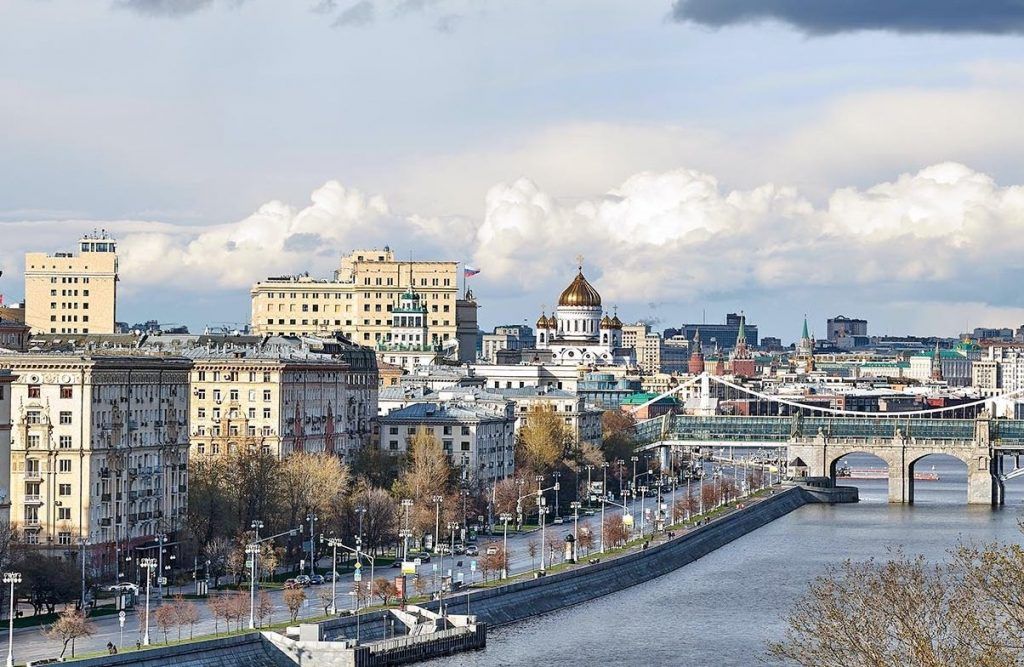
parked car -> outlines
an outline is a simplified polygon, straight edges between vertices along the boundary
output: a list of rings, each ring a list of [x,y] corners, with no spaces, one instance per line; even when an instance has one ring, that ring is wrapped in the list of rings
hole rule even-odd
[[[390,567],[394,569],[399,569],[402,565],[402,560],[400,559],[395,559],[397,560],[393,561]]]
[[[493,546],[488,546],[486,549],[486,554],[489,555],[494,555],[498,553],[498,548],[499,547],[491,545]]]
[[[302,588],[295,578],[289,578],[283,583],[284,588],[288,590]]]
[[[323,575],[323,579],[325,583],[330,583],[336,580],[341,581],[340,575],[336,572],[330,572]]]
[[[135,584],[125,582],[127,583],[120,583],[111,585],[106,587],[106,590],[115,593],[132,593],[137,595],[139,592],[139,587]]]
[[[465,555],[475,557],[479,555],[479,548],[475,545],[470,545],[466,547]]]
[[[555,516],[557,517],[554,517],[553,522],[555,524],[562,524],[564,521],[563,517],[559,516]]]
[[[420,559],[421,563],[428,563],[431,561],[431,557],[429,553],[425,551],[420,552],[409,553],[410,560]]]
[[[321,575],[312,575],[310,578],[310,585],[320,585],[325,583],[325,577]]]
[[[307,575],[299,575],[294,579],[298,585],[302,587],[307,587],[311,585],[311,578]]]
[[[457,543],[454,549],[454,553],[457,555],[466,554],[466,546],[461,543]]]

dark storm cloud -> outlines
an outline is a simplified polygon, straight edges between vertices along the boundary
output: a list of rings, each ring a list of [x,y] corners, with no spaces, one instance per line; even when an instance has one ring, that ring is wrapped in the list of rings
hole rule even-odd
[[[671,17],[678,22],[688,22],[715,28],[764,21],[779,21],[810,35],[825,35],[851,31],[878,30],[905,33],[961,33],[1024,34],[1024,0],[674,0]]]

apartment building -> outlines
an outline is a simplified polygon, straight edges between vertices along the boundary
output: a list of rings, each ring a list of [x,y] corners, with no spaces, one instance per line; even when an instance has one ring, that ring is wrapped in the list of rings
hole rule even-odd
[[[10,488],[10,462],[12,429],[11,420],[11,385],[16,377],[8,370],[0,368],[0,518],[10,521],[9,515],[11,495]]]
[[[396,455],[407,452],[410,441],[419,429],[424,429],[439,439],[453,466],[459,469],[462,479],[468,483],[490,484],[514,474],[515,415],[513,405],[509,402],[497,411],[473,403],[456,401],[414,403],[379,418],[381,447],[385,452]]]
[[[79,240],[78,252],[60,252],[53,254],[33,252],[25,254],[25,322],[34,333],[112,334],[115,330],[118,271],[116,241],[104,232],[87,235]]]
[[[398,307],[401,295],[411,289],[419,295],[427,315],[428,342],[436,345],[455,344],[457,328],[456,319],[458,295],[457,261],[399,261],[389,247],[382,250],[358,250],[343,258],[331,280],[315,279],[307,275],[272,277],[255,284],[250,291],[252,302],[251,328],[255,334],[300,335],[322,335],[339,332],[358,344],[372,346],[387,339],[392,327],[392,311]]]
[[[335,453],[348,460],[363,445],[369,442],[371,431],[370,421],[377,413],[378,378],[373,351],[359,346],[335,344],[317,353],[291,340],[245,349],[233,349],[197,347],[184,353],[194,362],[191,372],[190,445],[193,456],[231,454],[239,448],[260,448],[279,457],[298,451]]]
[[[84,543],[89,567],[96,576],[127,564],[123,558],[164,532],[172,534],[182,527],[186,514],[188,444],[187,433],[189,360],[178,357],[96,355],[82,352],[71,354],[25,354],[0,357],[0,365],[18,376],[10,386],[12,417],[10,460],[11,518],[22,526],[23,542],[53,556],[68,557]]]

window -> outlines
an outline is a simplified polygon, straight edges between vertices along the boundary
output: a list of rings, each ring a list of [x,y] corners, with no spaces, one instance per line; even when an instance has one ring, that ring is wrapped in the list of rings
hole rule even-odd
[[[197,417],[200,419],[205,419],[206,417],[206,409],[201,407],[197,409]]]
[[[231,389],[229,392],[229,399],[232,401],[238,401],[239,399],[239,390],[235,389]]]
[[[72,446],[72,440],[71,436],[67,435],[60,435],[59,438],[59,448],[64,449],[70,449]]]
[[[267,402],[271,401],[271,390],[264,390],[263,395],[263,402]]]
[[[60,531],[58,534],[58,545],[71,545],[71,531]]]
[[[41,423],[41,415],[40,411],[35,410],[31,410],[26,413],[26,423],[32,425]]]
[[[28,398],[41,398],[41,390],[40,385],[28,385]]]
[[[205,400],[206,398],[206,390],[204,389],[199,389],[197,392],[197,399],[201,400]]]
[[[399,431],[398,427],[390,427],[389,431],[391,435],[397,435]]]
[[[28,448],[39,448],[41,443],[39,435],[28,435]]]
[[[58,520],[71,520],[71,508],[61,507],[58,510]]]
[[[256,408],[252,407],[251,406],[248,410],[248,418],[251,419],[255,419],[256,417]]]
[[[263,418],[266,419],[270,419],[271,417],[271,409],[269,408],[264,408],[263,411]]]
[[[63,496],[71,496],[72,492],[71,490],[72,486],[71,484],[60,484],[58,490],[58,495]]]
[[[62,425],[70,425],[72,422],[72,413],[69,411],[61,411],[59,414],[59,423]]]
[[[217,389],[216,388],[213,392],[213,400],[218,402],[222,400],[222,397],[221,390]]]
[[[69,399],[73,397],[73,390],[72,386],[68,385],[60,385],[60,399]]]
[[[204,371],[199,371],[198,374],[198,381],[205,381],[206,379],[206,372]]]
[[[264,372],[263,375],[263,383],[267,383],[271,382],[271,373],[269,372]]]
[[[71,459],[62,458],[58,460],[58,472],[63,473],[71,473]]]

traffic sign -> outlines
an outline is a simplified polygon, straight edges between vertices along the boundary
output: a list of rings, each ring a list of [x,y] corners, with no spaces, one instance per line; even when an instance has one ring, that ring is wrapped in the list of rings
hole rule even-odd
[[[418,566],[422,565],[422,559],[420,558],[415,558],[413,561],[416,566]]]
[[[158,578],[158,584],[161,586],[166,586],[168,582],[167,576],[166,578],[162,576]]]
[[[476,560],[472,560],[470,564],[471,570],[473,572],[475,572],[477,568],[477,562]]]
[[[358,571],[362,566],[361,563],[357,562],[354,564],[354,568]]]
[[[361,573],[361,571],[357,569],[354,573],[354,581],[356,582],[360,582],[362,578]]]
[[[124,611],[120,611],[118,615],[119,623],[120,627],[124,627],[125,622],[126,618],[126,614]]]

